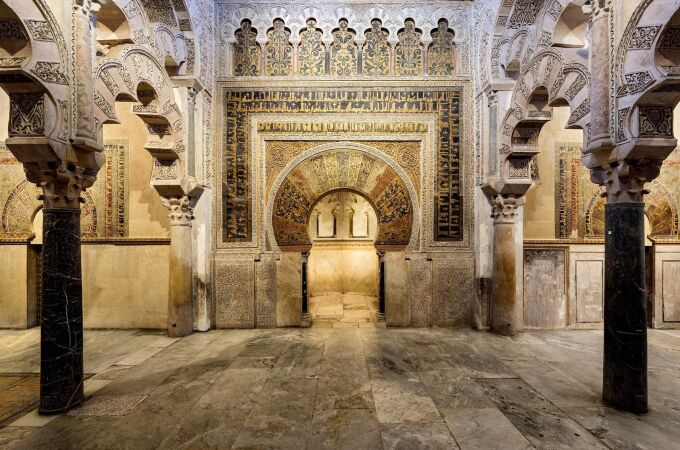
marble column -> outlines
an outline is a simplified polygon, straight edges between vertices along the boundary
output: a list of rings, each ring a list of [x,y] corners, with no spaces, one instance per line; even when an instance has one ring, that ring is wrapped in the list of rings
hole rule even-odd
[[[491,306],[491,329],[498,334],[509,336],[513,336],[517,334],[518,314],[518,306],[517,289],[516,252],[516,246],[514,234],[514,223],[518,200],[513,194],[498,194],[492,199],[494,227],[493,276]]]
[[[590,51],[591,85],[591,94],[590,98],[591,110],[598,113],[591,115],[590,130],[590,137],[587,148],[596,148],[612,145],[612,137],[610,131],[610,99],[611,83],[609,16],[611,6],[611,0],[594,0],[591,4],[591,19],[589,47]]]
[[[385,252],[377,252],[379,259],[379,307],[378,316],[381,321],[385,321],[385,313],[386,309],[385,304]]]
[[[308,261],[310,253],[308,252],[302,252],[301,267],[302,290],[301,301],[301,309],[304,321],[305,316],[309,314],[309,308],[308,304],[309,300],[308,293]]]
[[[647,362],[647,296],[645,266],[644,195],[644,184],[658,177],[661,161],[638,160],[634,161],[623,161],[591,171],[593,180],[606,188],[607,204],[605,210],[605,274],[604,331],[603,401],[607,404],[622,410],[638,414],[648,412]]]
[[[38,170],[26,169],[30,179],[39,184],[43,192],[40,198],[43,202],[43,302],[41,312],[41,349],[40,398],[39,413],[44,414],[56,414],[66,411],[82,402],[84,397],[83,382],[83,326],[80,233],[80,194],[94,182],[94,172],[69,164],[50,163]]]
[[[195,119],[196,101],[198,93],[198,90],[190,86],[187,90],[187,135],[187,144],[186,148],[187,152],[187,175],[194,178],[196,175],[196,165],[195,142],[195,133],[196,123]]]
[[[192,274],[192,229],[193,209],[188,196],[178,196],[176,197],[163,197],[163,203],[170,212],[170,261],[168,319],[168,336],[173,337],[182,337],[193,333],[193,297]]]
[[[74,11],[75,49],[76,64],[74,64],[76,89],[77,93],[75,106],[76,114],[76,124],[74,142],[81,146],[89,146],[97,148],[97,132],[93,118],[95,117],[95,108],[93,82],[93,75],[95,37],[94,32],[96,12],[101,8],[97,0],[77,0],[73,2]]]

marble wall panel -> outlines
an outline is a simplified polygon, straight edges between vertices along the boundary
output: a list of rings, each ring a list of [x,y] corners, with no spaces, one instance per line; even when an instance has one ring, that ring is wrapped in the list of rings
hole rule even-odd
[[[412,326],[417,327],[429,327],[432,323],[432,261],[427,258],[425,254],[416,254],[411,257],[410,271],[411,269],[411,310]]]
[[[27,310],[28,298],[27,279],[28,247],[25,245],[2,245],[0,248],[0,328],[27,328],[28,324]]]
[[[216,259],[214,273],[215,287],[216,323],[217,328],[251,328],[255,327],[254,288],[254,261],[250,259],[235,260],[231,259]]]
[[[310,296],[320,296],[332,294],[355,294],[378,297],[379,271],[379,262],[375,247],[371,246],[349,246],[317,247],[313,248],[309,257],[308,276]]]
[[[169,246],[167,242],[161,245],[124,245],[86,244],[82,246],[83,285],[83,307],[85,328],[135,328],[166,329],[167,319],[169,288]]]
[[[276,257],[272,254],[265,254],[260,257],[260,261],[256,262],[255,267],[255,290],[256,312],[256,328],[275,328],[277,324],[276,316],[277,308],[277,276]]]
[[[410,262],[406,260],[404,252],[387,252],[385,256],[385,277],[386,323],[388,327],[406,327],[411,326],[411,289]]]
[[[435,258],[432,263],[433,280],[432,299],[432,325],[437,326],[469,326],[471,322],[471,306],[476,294],[474,274],[475,267],[473,254],[454,254],[445,258]]]
[[[680,286],[677,281],[680,274],[680,246],[676,245],[659,245],[655,247],[654,260],[654,266],[655,270],[654,277],[653,295],[650,307],[652,320],[652,325],[656,328],[676,328],[680,326]]]
[[[567,326],[567,275],[566,268],[567,250],[563,248],[524,248],[524,327],[539,328],[561,328]]]
[[[283,252],[280,259],[277,263],[277,278],[276,282],[277,298],[276,310],[277,324],[280,327],[293,327],[301,325],[302,276],[301,273],[302,257],[300,253],[296,252]]]
[[[569,293],[569,325],[588,324],[597,324],[603,322],[604,280],[604,246],[574,246],[570,248],[569,264],[570,268]]]

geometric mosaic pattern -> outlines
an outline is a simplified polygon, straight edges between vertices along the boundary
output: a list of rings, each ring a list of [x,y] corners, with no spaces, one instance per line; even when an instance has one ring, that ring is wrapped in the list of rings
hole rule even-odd
[[[436,114],[438,118],[438,141],[434,203],[434,240],[439,241],[463,241],[464,235],[463,174],[461,141],[462,101],[463,87],[454,86],[421,88],[417,87],[385,87],[377,86],[370,88],[345,87],[289,88],[285,87],[257,88],[237,88],[222,86],[224,125],[222,148],[222,238],[224,243],[245,243],[251,241],[253,236],[253,218],[251,188],[254,169],[251,165],[250,115],[254,113],[357,113],[361,114],[384,113]]]

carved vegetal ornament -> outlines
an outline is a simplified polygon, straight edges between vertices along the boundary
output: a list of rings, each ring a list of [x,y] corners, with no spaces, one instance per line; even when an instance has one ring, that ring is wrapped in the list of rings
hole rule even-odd
[[[193,218],[193,207],[192,209],[190,198],[186,195],[184,196],[162,197],[162,201],[164,205],[169,210],[170,226],[191,226],[191,222]]]
[[[83,192],[95,183],[96,171],[69,163],[49,162],[51,163],[36,163],[26,164],[27,179],[42,188],[43,194],[38,197],[43,203],[45,209],[79,209],[84,200],[80,197]]]
[[[645,183],[651,182],[659,176],[662,161],[656,160],[633,160],[629,161],[623,161],[607,165],[591,170],[591,177],[592,181],[604,187],[605,191],[602,195],[607,198],[607,203],[644,203],[644,196],[650,192],[644,188]]]
[[[510,194],[498,194],[492,198],[492,218],[494,219],[494,223],[501,224],[505,223],[512,224],[516,215],[516,211],[519,205],[519,199],[516,195]]]

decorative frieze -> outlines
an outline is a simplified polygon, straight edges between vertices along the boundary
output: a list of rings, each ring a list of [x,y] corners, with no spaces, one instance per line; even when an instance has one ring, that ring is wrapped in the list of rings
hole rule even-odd
[[[67,85],[68,81],[65,75],[60,71],[60,63],[56,62],[52,62],[38,61],[31,71],[40,79],[48,83]]]

